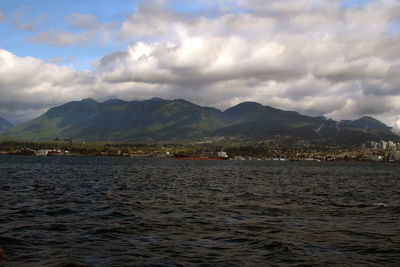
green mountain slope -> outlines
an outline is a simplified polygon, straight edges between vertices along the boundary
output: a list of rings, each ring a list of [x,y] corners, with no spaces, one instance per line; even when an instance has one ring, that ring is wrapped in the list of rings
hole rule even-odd
[[[334,144],[358,144],[369,140],[386,139],[399,140],[399,137],[393,134],[390,128],[381,122],[371,117],[364,117],[358,120],[337,122],[333,120],[322,117],[313,117],[302,115],[296,112],[279,110],[268,106],[263,106],[257,103],[251,102],[245,102],[226,110],[224,114],[229,120],[230,124],[217,130],[218,134],[232,136],[250,136],[256,139],[267,139],[273,137],[280,136],[284,139],[287,138],[308,140],[313,143]]]
[[[31,121],[16,127],[4,134],[10,137],[38,140],[53,139],[57,137],[70,137],[90,141],[150,141],[173,140],[187,140],[195,138],[200,138],[204,135],[213,131],[222,123],[222,112],[213,108],[200,107],[184,100],[164,100],[156,98],[149,100],[128,102],[116,99],[100,103],[88,98],[78,102],[72,102],[50,109],[43,115]]]
[[[295,135],[301,137],[304,135],[314,134],[314,129],[318,128],[324,121],[320,118],[316,118],[302,115],[296,112],[279,110],[271,107],[252,102],[245,102],[224,111],[224,113],[230,124],[217,130],[218,133],[224,135],[232,135],[251,136],[255,138],[269,137],[275,135]]]
[[[307,140],[311,142],[331,144],[358,143],[369,140],[386,139],[398,140],[389,127],[371,117],[365,117],[355,121],[342,121],[338,122],[320,117],[310,117],[291,111],[285,111],[266,106],[253,102],[245,102],[228,109],[222,113],[219,109],[199,106],[182,99],[172,100],[165,100],[158,98],[142,101],[125,101],[117,99],[111,99],[100,104],[91,98],[80,101],[70,102],[60,106],[49,109],[46,113],[35,119],[2,133],[2,135],[11,138],[38,140],[51,140],[57,137],[64,138],[71,137],[75,139],[90,141],[147,142],[182,142],[207,138],[224,137],[242,140],[290,139],[297,140]]]

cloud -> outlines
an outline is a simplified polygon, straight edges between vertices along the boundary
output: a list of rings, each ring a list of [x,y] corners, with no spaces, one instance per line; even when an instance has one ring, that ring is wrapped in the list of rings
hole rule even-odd
[[[7,72],[2,73],[3,79],[17,77],[12,81],[0,81],[1,92],[0,98],[5,103],[17,103],[20,96],[29,94],[24,104],[35,109],[89,96],[102,100],[112,97],[128,99],[142,99],[157,96],[165,98],[184,98],[199,104],[223,109],[243,101],[250,100],[288,110],[294,110],[311,115],[323,115],[336,119],[356,119],[365,115],[371,115],[393,126],[397,121],[400,110],[400,34],[389,30],[400,19],[400,2],[393,0],[379,0],[369,1],[362,5],[345,5],[342,1],[306,0],[269,1],[267,5],[262,0],[239,0],[234,4],[226,4],[218,10],[186,11],[177,11],[171,8],[170,1],[141,1],[136,10],[121,25],[119,37],[131,43],[126,49],[105,55],[92,64],[93,70],[89,72],[78,72],[69,67],[61,67],[31,58],[20,58],[10,54],[7,58]],[[95,16],[73,13],[67,19],[72,27],[81,31],[75,32],[51,32],[39,34],[33,37],[34,41],[56,46],[87,44],[104,34],[105,41],[112,37],[113,25],[99,25]],[[22,74],[18,66],[27,66],[27,71]]]
[[[70,24],[71,27],[78,29],[82,29],[87,30],[96,29],[100,27],[100,25],[98,21],[96,16],[89,14],[72,13],[66,17],[66,19]]]
[[[262,0],[238,1],[239,6],[252,12],[231,12],[212,17],[199,16],[189,18],[181,13],[174,13],[166,9],[165,1],[154,10],[142,5],[124,23],[121,29],[121,36],[133,39],[146,37],[145,42],[137,42],[127,49],[128,54],[119,54],[115,62],[110,60],[100,67],[107,70],[104,75],[105,80],[111,83],[143,82],[168,85],[183,88],[188,97],[210,103],[210,99],[217,99],[208,92],[210,87],[225,87],[221,84],[235,84],[243,90],[245,96],[234,96],[227,88],[224,96],[221,92],[221,102],[225,99],[236,99],[233,102],[249,99],[257,100],[264,103],[315,114],[322,113],[335,118],[352,117],[367,114],[377,115],[388,112],[393,108],[398,110],[398,105],[387,106],[388,97],[399,95],[396,55],[399,51],[399,35],[390,35],[389,28],[399,19],[400,7],[399,2],[390,0],[372,1],[362,5],[344,7],[343,1],[293,1],[269,1],[267,6]]]
[[[54,57],[46,59],[47,62],[57,64],[72,64],[74,62],[75,58],[74,56],[71,56],[64,58],[65,57],[55,56]]]
[[[2,10],[0,10],[0,23],[4,21],[4,18]]]
[[[38,59],[30,57],[18,57],[5,50],[0,50],[0,106],[7,111],[0,115],[6,117],[15,122],[20,122],[38,114],[45,109],[56,104],[60,104],[76,97],[83,98],[91,95],[91,89],[95,82],[93,76],[89,72],[76,71],[68,67],[62,67],[52,64],[48,64]]]
[[[92,41],[95,36],[95,33],[91,32],[74,33],[66,31],[57,32],[52,31],[48,32],[42,32],[35,35],[30,38],[35,43],[44,43],[51,46],[67,46],[78,45],[83,46],[87,45]]]
[[[393,130],[392,128],[393,133],[398,134],[396,135],[400,135],[400,118],[397,118],[393,126]]]
[[[14,11],[12,14],[12,22],[14,27],[19,30],[24,31],[30,31],[34,30],[35,26],[34,22],[32,21],[26,21],[25,17],[24,12],[26,8],[23,9]]]
[[[179,15],[173,12],[168,8],[167,1],[157,0],[152,0],[148,1],[140,1],[135,13],[131,14],[123,23],[121,29],[121,34],[122,38],[128,39],[132,37],[149,37],[162,34],[167,32],[172,29],[177,22],[182,19]]]
[[[96,16],[89,14],[72,13],[64,18],[70,25],[71,31],[63,30],[55,30],[40,32],[30,37],[30,40],[35,43],[42,43],[51,46],[59,47],[70,46],[77,46],[100,45],[107,44],[110,40],[116,25],[117,24],[111,23],[100,24]]]

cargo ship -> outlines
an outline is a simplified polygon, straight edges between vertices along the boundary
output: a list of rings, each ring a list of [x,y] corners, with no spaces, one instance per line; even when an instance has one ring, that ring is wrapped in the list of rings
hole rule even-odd
[[[21,155],[34,156],[36,155],[36,151],[29,148],[22,148],[14,152],[10,152],[7,154],[12,155]]]
[[[183,154],[175,154],[173,158],[175,159],[192,160],[228,160],[229,158],[229,157],[226,152],[222,151],[218,152],[217,156],[199,156]]]

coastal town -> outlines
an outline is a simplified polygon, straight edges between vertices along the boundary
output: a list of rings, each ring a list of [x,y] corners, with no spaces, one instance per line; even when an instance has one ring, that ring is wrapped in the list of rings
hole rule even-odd
[[[161,144],[147,145],[86,143],[84,142],[72,144],[72,140],[66,140],[69,142],[31,142],[27,143],[12,141],[4,141],[0,142],[0,155],[12,155],[16,156],[20,155],[41,156],[65,156],[118,157],[145,158],[174,158],[174,155],[186,155],[194,158],[205,159],[217,155],[218,151],[226,150],[228,160],[259,160],[282,161],[359,161],[382,162],[400,162],[400,144],[390,140],[372,141],[368,141],[357,147],[333,146],[319,146],[307,144],[286,146],[281,144],[272,145],[258,144],[232,144],[222,143],[202,145],[196,144]]]

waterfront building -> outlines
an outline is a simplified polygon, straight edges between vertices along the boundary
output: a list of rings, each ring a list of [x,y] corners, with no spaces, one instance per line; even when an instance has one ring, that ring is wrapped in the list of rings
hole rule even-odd
[[[395,148],[395,143],[392,141],[388,141],[388,148],[390,149]]]
[[[386,141],[382,140],[381,143],[381,147],[380,148],[384,150],[387,149],[388,143]]]

